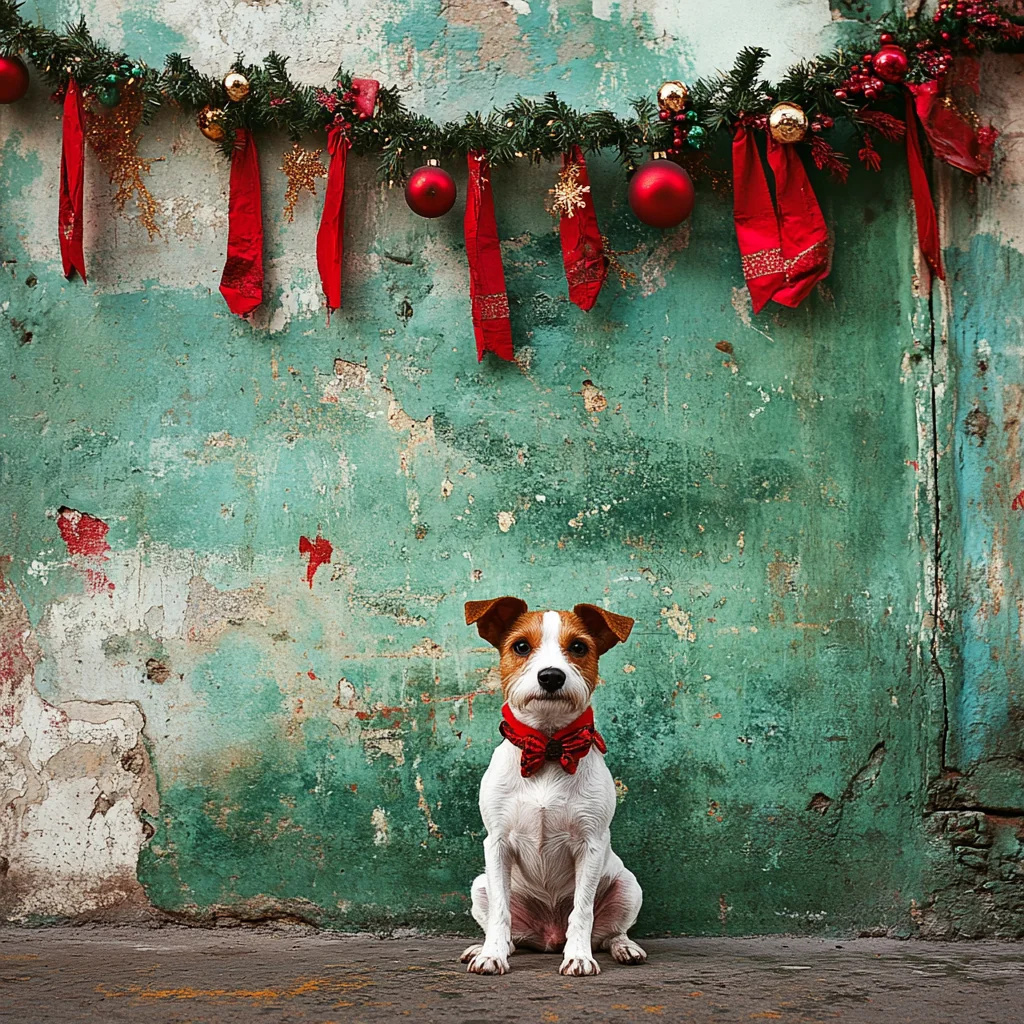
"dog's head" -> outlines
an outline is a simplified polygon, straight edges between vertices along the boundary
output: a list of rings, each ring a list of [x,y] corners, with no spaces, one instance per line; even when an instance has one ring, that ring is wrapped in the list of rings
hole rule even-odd
[[[577,604],[572,611],[529,611],[525,601],[508,596],[490,600],[466,602],[466,624],[476,624],[480,635],[499,651],[503,694],[507,703],[522,720],[541,728],[557,729],[569,723],[586,709],[598,680],[598,658],[606,651],[629,636],[634,620],[588,604]]]

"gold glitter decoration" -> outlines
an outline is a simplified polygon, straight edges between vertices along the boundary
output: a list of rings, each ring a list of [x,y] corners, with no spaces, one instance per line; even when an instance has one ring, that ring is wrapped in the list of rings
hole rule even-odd
[[[143,115],[143,102],[141,91],[132,84],[122,86],[120,103],[109,109],[100,105],[90,108],[86,121],[85,135],[90,146],[107,172],[111,183],[117,186],[113,201],[119,213],[123,213],[126,203],[134,195],[141,222],[146,229],[150,239],[161,233],[156,218],[158,205],[143,181],[143,174],[150,174],[152,161],[138,156],[137,148],[141,137],[136,133]]]
[[[304,189],[315,195],[315,178],[326,177],[328,171],[320,161],[322,150],[307,151],[296,142],[290,151],[285,152],[280,170],[287,176],[288,184],[285,195],[284,212],[289,222],[294,221],[294,209],[297,203],[300,191]]]
[[[197,117],[197,124],[201,132],[207,139],[217,142],[223,140],[226,134],[226,130],[223,123],[224,111],[207,105],[201,109]]]
[[[559,171],[558,180],[554,188],[547,190],[552,197],[551,208],[552,215],[557,218],[564,216],[571,219],[575,213],[576,209],[584,209],[586,205],[586,196],[591,190],[589,185],[582,185],[579,180],[580,168],[578,164],[573,162]]]
[[[635,284],[637,280],[637,274],[624,266],[619,259],[620,256],[629,256],[637,254],[644,248],[643,243],[630,250],[619,251],[611,248],[608,238],[602,234],[603,254],[607,260],[609,268],[617,274],[622,288],[626,289],[630,284]]]

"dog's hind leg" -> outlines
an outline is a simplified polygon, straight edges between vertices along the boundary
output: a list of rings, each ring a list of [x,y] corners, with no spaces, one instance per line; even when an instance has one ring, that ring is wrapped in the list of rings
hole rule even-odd
[[[472,900],[471,911],[473,917],[482,930],[486,931],[487,923],[488,903],[486,875],[480,874],[474,881],[471,888],[471,896]],[[474,943],[465,949],[460,958],[461,963],[469,963],[482,949],[482,943]],[[509,955],[515,952],[515,944],[509,943]]]
[[[598,898],[595,908],[594,929],[594,947],[609,951],[615,960],[624,964],[639,964],[647,960],[647,954],[637,943],[628,937],[627,932],[635,922],[642,904],[642,890],[634,875],[623,867],[618,876]]]

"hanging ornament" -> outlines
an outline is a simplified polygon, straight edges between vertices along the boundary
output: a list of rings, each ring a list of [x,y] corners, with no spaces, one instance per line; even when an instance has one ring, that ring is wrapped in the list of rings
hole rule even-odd
[[[734,194],[734,221],[743,269],[754,312],[758,313],[769,300],[794,309],[804,300],[818,281],[827,276],[830,266],[830,252],[827,227],[798,152],[790,145],[778,143],[770,134],[767,140],[767,158],[775,180],[775,196],[770,192],[751,125],[737,124],[732,149]]]
[[[908,56],[903,48],[897,45],[890,44],[881,47],[873,57],[872,66],[876,76],[886,82],[892,84],[899,84],[903,82],[907,75],[909,68]]]
[[[202,134],[208,139],[215,142],[221,141],[225,138],[226,130],[223,123],[224,111],[207,105],[197,115],[197,124]]]
[[[246,316],[259,306],[263,297],[263,233],[261,188],[257,147],[249,130],[240,128],[235,131],[234,146],[232,150],[229,191],[227,256],[221,280],[220,290],[230,310],[240,316]]]
[[[634,173],[629,185],[628,196],[630,207],[639,220],[650,226],[664,229],[675,227],[690,216],[693,208],[695,196],[693,184],[689,174],[679,165],[664,158],[664,154],[654,154],[654,158]]]
[[[565,163],[559,174],[555,187],[547,191],[552,197],[551,212],[554,217],[573,219],[577,209],[586,209],[591,188],[589,183],[585,184],[581,181],[581,164],[573,159]]]
[[[317,178],[326,177],[328,171],[320,161],[322,150],[307,151],[296,142],[290,150],[283,155],[281,170],[288,179],[283,212],[289,222],[294,222],[294,209],[299,197],[300,191],[304,189],[315,195],[315,182]]]
[[[160,233],[156,218],[158,204],[145,185],[142,174],[150,174],[151,161],[140,157],[137,151],[140,138],[137,131],[142,121],[144,104],[140,89],[127,84],[122,91],[114,90],[118,96],[113,104],[103,104],[116,109],[91,112],[86,121],[85,134],[86,140],[107,172],[111,183],[117,186],[113,199],[116,209],[122,213],[128,200],[135,196],[140,220],[151,239]],[[97,98],[102,102],[97,88]]]
[[[514,358],[509,306],[490,179],[490,167],[485,150],[472,150],[467,155],[468,176],[464,228],[467,258],[470,274],[471,315],[477,347],[478,361],[482,361],[487,350],[495,353],[499,358],[510,361]]]
[[[441,168],[436,160],[429,160],[427,164],[413,171],[405,185],[405,199],[411,210],[418,215],[425,218],[436,218],[447,214],[455,203],[457,192],[455,181],[449,173]]]
[[[0,57],[0,104],[8,104],[16,102],[25,96],[29,86],[29,72],[24,62],[16,55]]]
[[[808,119],[803,109],[795,103],[783,102],[775,105],[769,115],[769,130],[772,137],[777,143],[790,144],[802,141],[808,130]]]
[[[246,98],[250,91],[250,84],[247,78],[242,74],[238,72],[230,72],[223,78],[223,85],[229,100],[236,103]]]
[[[69,281],[74,271],[86,282],[83,241],[85,113],[81,90],[73,77],[68,80],[64,95],[63,108],[58,220],[58,234],[64,275]]]
[[[678,113],[684,110],[689,97],[689,91],[686,85],[679,81],[667,81],[659,88],[657,97],[660,110],[672,114]]]
[[[102,84],[95,89],[96,98],[100,104],[106,108],[114,108],[119,104],[121,97],[120,91],[116,85]]]

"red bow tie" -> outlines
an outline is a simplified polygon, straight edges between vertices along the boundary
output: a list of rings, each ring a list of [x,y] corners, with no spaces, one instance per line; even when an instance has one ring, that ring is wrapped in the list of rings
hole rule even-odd
[[[574,721],[549,737],[543,733],[520,722],[506,703],[502,709],[503,720],[498,727],[503,738],[522,750],[521,761],[521,773],[523,777],[531,777],[548,761],[558,761],[567,773],[575,774],[579,762],[595,745],[603,755],[606,751],[605,742],[594,726],[593,710],[589,707]]]

